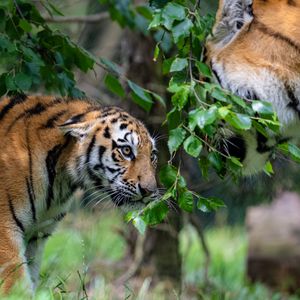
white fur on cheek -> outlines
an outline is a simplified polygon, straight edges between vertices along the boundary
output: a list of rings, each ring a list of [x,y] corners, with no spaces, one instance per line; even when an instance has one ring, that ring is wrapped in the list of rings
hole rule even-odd
[[[288,105],[291,101],[288,96],[283,83],[273,73],[268,70],[263,68],[259,69],[253,68],[246,65],[226,65],[226,71],[225,73],[221,63],[213,62],[213,68],[220,78],[221,83],[224,88],[229,90],[233,93],[243,98],[247,98],[252,93],[256,95],[258,99],[256,100],[263,100],[271,103],[281,123],[285,126],[298,120],[298,114],[292,109]],[[293,84],[300,89],[300,81]]]

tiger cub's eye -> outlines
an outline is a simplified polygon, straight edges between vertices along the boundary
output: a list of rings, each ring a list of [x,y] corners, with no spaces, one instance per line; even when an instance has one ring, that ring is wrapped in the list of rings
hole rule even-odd
[[[133,154],[132,151],[131,147],[127,146],[123,146],[121,149],[123,155],[127,157],[132,157]]]

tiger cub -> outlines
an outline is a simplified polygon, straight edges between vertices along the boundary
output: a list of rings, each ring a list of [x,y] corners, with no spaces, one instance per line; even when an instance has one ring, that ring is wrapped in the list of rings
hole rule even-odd
[[[295,138],[299,140],[300,110],[300,0],[220,0],[215,24],[212,36],[207,43],[207,57],[216,79],[220,85],[248,101],[255,100],[262,100],[271,102],[282,124],[282,135],[284,140]],[[251,174],[262,169],[279,139],[274,138],[266,139],[262,134],[253,131],[235,137],[227,145],[236,153],[239,147],[241,160],[244,164],[246,173]]]
[[[118,107],[101,107],[88,101],[66,99],[47,96],[31,96],[19,95],[14,97],[2,99],[0,103],[0,214],[1,218],[0,233],[0,268],[1,290],[7,293],[19,277],[26,277],[33,289],[37,285],[42,252],[46,239],[50,236],[58,221],[64,217],[71,203],[73,194],[78,188],[94,190],[100,194],[104,191],[110,194],[112,202],[125,210],[142,208],[150,201],[158,197],[155,175],[156,159],[156,150],[154,141],[143,124]]]

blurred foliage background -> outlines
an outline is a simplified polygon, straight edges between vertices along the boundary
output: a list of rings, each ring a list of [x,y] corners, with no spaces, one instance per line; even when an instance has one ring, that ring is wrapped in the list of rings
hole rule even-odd
[[[211,172],[208,180],[201,178],[201,171],[197,160],[183,153],[179,153],[182,162],[181,171],[188,183],[190,189],[206,197],[218,196],[224,200],[226,207],[215,212],[205,213],[197,211],[192,214],[181,213],[175,202],[164,223],[147,229],[145,236],[139,235],[133,226],[125,222],[122,215],[113,208],[109,202],[95,206],[86,199],[74,204],[72,211],[60,225],[55,235],[49,239],[44,256],[41,275],[42,279],[35,299],[297,299],[296,295],[286,295],[270,290],[263,285],[250,283],[246,276],[247,239],[244,223],[247,207],[264,202],[270,202],[276,194],[284,190],[298,191],[298,166],[282,155],[274,165],[274,176],[270,177],[264,174],[251,178],[237,179],[234,183],[231,178],[220,179],[215,173]],[[121,66],[125,76],[145,89],[155,92],[151,97],[170,97],[165,92],[166,80],[161,73],[161,63],[154,63],[156,42],[147,31],[147,11],[140,11],[140,16],[134,18],[129,8],[131,1],[121,0],[84,1],[80,0],[50,1],[31,1],[45,19],[41,20],[36,16],[32,16],[44,29],[44,34],[31,44],[19,38],[16,50],[10,46],[8,41],[0,34],[0,47],[8,54],[0,58],[8,67],[1,70],[0,91],[3,95],[10,86],[11,91],[32,90],[40,92],[51,91],[78,97],[82,96],[82,90],[88,97],[96,99],[103,104],[118,105],[126,109],[145,122],[153,134],[159,133],[160,162],[165,163],[169,158],[166,129],[161,127],[167,112],[159,100],[155,102],[151,115],[138,105],[139,99],[127,100],[122,88],[116,88],[117,83],[106,72],[117,68],[111,61]],[[202,0],[200,14],[215,14],[218,1],[206,1]],[[80,45],[94,56],[104,58],[97,64],[83,51],[78,51],[74,45]],[[125,94],[142,92],[138,87],[125,85]],[[19,287],[9,299],[21,299],[23,291]],[[16,59],[20,61],[17,72],[22,74],[17,77],[9,66],[15,66]],[[0,4],[0,13],[10,3],[15,1],[3,0]],[[36,47],[39,43],[49,49],[46,56]],[[22,30],[30,35],[30,24],[22,23]],[[67,61],[58,56],[60,51],[73,58]],[[147,3],[141,0],[134,0],[134,6],[141,7]],[[26,14],[26,1],[20,1],[22,13]],[[167,51],[169,37],[165,35],[163,46]],[[29,67],[31,74],[38,71],[41,76],[26,76]],[[48,61],[48,66],[44,65],[39,56]],[[75,77],[68,70],[75,67]],[[19,32],[12,27],[17,40]],[[55,36],[55,30],[64,34]],[[20,59],[20,53],[26,54]]]

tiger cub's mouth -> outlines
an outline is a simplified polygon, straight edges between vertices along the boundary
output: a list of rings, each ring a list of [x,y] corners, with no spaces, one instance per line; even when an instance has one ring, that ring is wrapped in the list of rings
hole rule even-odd
[[[122,208],[123,207],[128,207],[129,211],[131,209],[141,209],[143,208],[152,201],[153,201],[158,198],[158,194],[156,193],[151,194],[153,195],[146,196],[136,195],[132,196],[117,194],[111,196],[111,199],[115,205]],[[139,208],[132,208],[134,207],[138,207]]]

